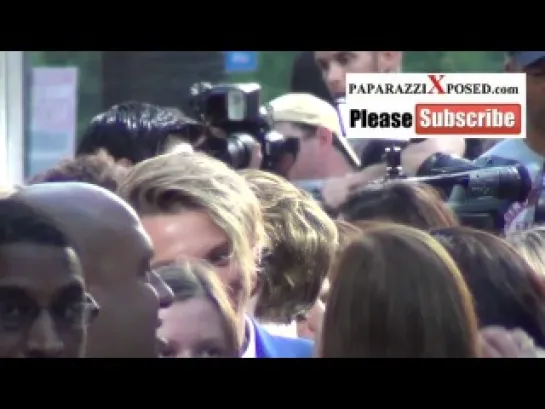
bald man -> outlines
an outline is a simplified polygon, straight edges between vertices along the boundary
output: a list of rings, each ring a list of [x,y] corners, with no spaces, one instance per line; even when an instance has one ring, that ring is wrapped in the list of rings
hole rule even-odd
[[[132,208],[114,194],[97,186],[75,182],[62,182],[29,186],[14,194],[16,198],[46,213],[70,239],[76,249],[83,267],[87,288],[101,307],[100,315],[89,327],[86,356],[110,358],[119,357],[157,357],[161,354],[162,342],[156,338],[156,329],[160,324],[158,316],[159,309],[171,305],[172,293],[166,285],[149,267],[153,252],[151,243]]]

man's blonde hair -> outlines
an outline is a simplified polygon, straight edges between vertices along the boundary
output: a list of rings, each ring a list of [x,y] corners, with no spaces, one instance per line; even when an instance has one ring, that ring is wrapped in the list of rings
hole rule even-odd
[[[259,170],[249,169],[240,171],[260,201],[265,221],[265,228],[271,244],[266,253],[266,261],[263,266],[263,279],[254,316],[262,320],[273,322],[290,322],[297,314],[305,312],[314,304],[320,292],[321,286],[329,271],[337,249],[338,236],[336,225],[312,197],[279,176]]]
[[[265,243],[265,236],[262,216],[258,200],[243,178],[222,162],[200,153],[171,153],[158,156],[144,161],[133,167],[118,190],[120,196],[130,203],[141,216],[164,214],[175,214],[188,210],[201,210],[206,212],[216,225],[224,231],[228,237],[232,254],[242,272],[242,285],[246,296],[249,297],[253,277],[257,269],[257,250]]]

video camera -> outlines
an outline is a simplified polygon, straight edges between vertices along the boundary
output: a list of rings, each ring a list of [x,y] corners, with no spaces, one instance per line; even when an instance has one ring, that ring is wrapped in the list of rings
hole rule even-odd
[[[532,180],[526,168],[518,163],[501,159],[498,161],[491,158],[485,161],[475,162],[443,154],[437,153],[424,162],[418,172],[417,177],[405,178],[406,181],[421,183],[425,183],[443,191],[450,198],[447,202],[456,214],[461,223],[478,229],[496,232],[503,230],[505,224],[504,213],[512,202],[525,202],[532,188]],[[397,149],[394,154],[386,155],[388,173],[386,179],[398,179],[401,151]]]
[[[210,85],[209,83],[198,83],[191,86],[189,104],[195,116],[206,125],[207,136],[205,142],[197,148],[237,169],[247,168],[250,164],[252,157],[252,151],[256,141],[260,144],[263,158],[261,168],[265,170],[274,171],[285,149],[285,140],[281,134],[272,130],[272,113],[261,107],[260,95],[261,87],[256,83]]]
[[[420,169],[416,177],[407,178],[403,173],[401,166],[401,150],[396,144],[385,149],[385,154],[387,173],[383,181],[403,179],[408,182],[426,183],[445,193],[449,197],[448,204],[456,214],[462,224],[496,233],[503,230],[505,225],[504,215],[510,204],[514,202],[525,202],[532,187],[532,181],[526,168],[518,163],[501,159],[489,159],[483,162],[474,162],[442,154],[435,154],[426,161]],[[321,192],[324,183],[321,179],[296,182],[297,186],[310,192],[318,201],[322,201]]]

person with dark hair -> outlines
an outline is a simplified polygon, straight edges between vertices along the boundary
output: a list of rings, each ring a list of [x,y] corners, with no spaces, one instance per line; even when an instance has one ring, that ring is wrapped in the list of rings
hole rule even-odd
[[[424,230],[435,228],[458,226],[458,222],[454,213],[442,199],[438,192],[431,186],[424,184],[392,180],[381,183],[376,183],[368,185],[350,195],[348,201],[339,209],[341,218],[348,221],[375,220],[389,221],[410,226]]]
[[[365,229],[345,250],[339,263],[336,278],[332,283],[320,339],[317,345],[317,356],[325,358],[472,358],[478,355],[477,343],[478,337],[477,322],[470,293],[456,264],[439,243],[426,233],[408,226],[386,223]]]
[[[101,313],[89,328],[86,357],[99,358],[156,358],[163,352],[164,342],[157,338],[156,329],[160,325],[159,310],[172,304],[173,296],[171,290],[149,265],[154,252],[150,240],[133,209],[113,193],[94,185],[75,182],[63,182],[31,185],[15,194],[15,198],[44,213],[51,218],[75,245],[84,270],[85,278],[89,291],[101,305]]]
[[[106,150],[115,160],[131,165],[155,156],[164,152],[166,147],[172,145],[172,139],[183,141],[193,141],[199,139],[202,133],[202,129],[198,123],[185,115],[181,110],[170,107],[162,107],[147,103],[131,101],[116,105],[94,117],[83,134],[77,147],[76,154],[81,155],[93,154],[102,149]]]
[[[39,174],[33,177],[27,181],[27,185],[31,185],[40,183],[63,182],[81,182],[93,184],[101,187],[110,191],[115,192],[120,182],[129,170],[127,168],[115,162],[114,159],[103,150],[96,154],[79,156],[74,159],[62,161],[54,167]]]
[[[525,332],[541,347],[545,347],[545,289],[538,275],[522,257],[504,240],[489,233],[465,227],[452,227],[454,228],[436,229],[431,231],[432,236],[444,246],[457,264],[474,298],[476,311],[480,327],[496,326],[510,330],[519,329]]]
[[[84,356],[87,324],[97,315],[98,305],[86,294],[82,270],[78,257],[65,236],[44,216],[12,198],[0,200],[0,358],[44,357],[55,358],[76,358]]]
[[[333,105],[336,104],[331,94],[323,80],[321,71],[319,69],[314,59],[314,51],[302,51],[295,59],[293,65],[290,86],[290,92],[295,93],[305,93],[313,95]]]

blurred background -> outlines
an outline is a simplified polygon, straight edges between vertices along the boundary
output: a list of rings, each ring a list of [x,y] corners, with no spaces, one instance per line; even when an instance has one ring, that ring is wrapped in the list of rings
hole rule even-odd
[[[50,166],[61,158],[70,156],[78,136],[82,130],[96,114],[119,102],[130,100],[138,100],[163,105],[185,108],[189,87],[197,81],[224,82],[239,82],[254,81],[262,85],[263,103],[287,91],[292,63],[297,51],[53,51],[31,51],[27,52],[3,52],[3,54],[21,54],[20,62],[22,95],[18,98],[14,77],[19,78],[17,63],[11,63],[11,78],[8,82],[9,58],[4,56],[4,83],[0,87],[9,90],[4,97],[4,111],[11,107],[4,125],[11,123],[5,156],[22,169],[16,175],[0,174],[0,178],[15,180],[26,177]],[[405,52],[404,63],[404,72],[497,72],[502,70],[503,52],[449,51]],[[22,105],[22,140],[15,143],[17,126],[13,125],[19,118],[15,108],[20,101]]]

